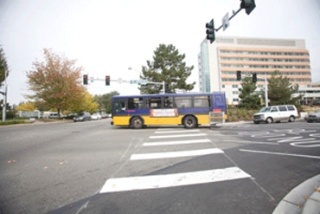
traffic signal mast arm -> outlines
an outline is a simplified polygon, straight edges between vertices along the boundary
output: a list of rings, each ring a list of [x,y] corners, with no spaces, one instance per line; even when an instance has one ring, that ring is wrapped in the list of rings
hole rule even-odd
[[[239,13],[243,8],[240,7],[236,12],[233,12],[233,15],[229,17],[229,21]],[[215,29],[216,33],[217,32],[223,27],[223,23],[219,28]]]
[[[255,4],[255,0],[241,0],[240,8],[237,11],[233,11],[233,12],[232,16],[229,17],[229,21],[234,17],[243,9],[245,9],[246,13],[249,15],[253,10],[256,6]],[[214,20],[212,19],[211,21],[206,24],[207,31],[206,29],[207,38],[210,42],[211,44],[215,39],[215,32],[218,32],[222,27],[223,29],[224,23],[219,27],[215,29],[214,26]]]

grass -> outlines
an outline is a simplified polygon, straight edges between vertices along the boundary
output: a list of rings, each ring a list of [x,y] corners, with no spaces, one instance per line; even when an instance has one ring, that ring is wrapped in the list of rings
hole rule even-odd
[[[1,120],[0,125],[1,126],[13,125],[20,124],[24,124],[29,122],[24,119],[10,119],[12,120],[7,120],[3,122]]]

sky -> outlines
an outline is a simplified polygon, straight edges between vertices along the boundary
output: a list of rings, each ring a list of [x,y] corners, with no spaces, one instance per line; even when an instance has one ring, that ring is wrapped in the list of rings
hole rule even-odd
[[[0,0],[0,45],[3,49],[10,72],[7,82],[8,88],[8,95],[7,99],[10,105],[26,101],[25,95],[29,94],[26,73],[34,68],[33,63],[37,61],[43,61],[43,49],[47,48],[56,54],[77,60],[75,65],[83,67],[83,74],[88,74],[90,78],[98,79],[86,86],[90,93],[100,95],[113,91],[117,91],[121,94],[138,94],[137,85],[125,83],[118,83],[118,79],[129,80],[139,79],[139,72],[142,66],[146,66],[147,60],[152,60],[156,48],[161,44],[174,45],[180,54],[186,54],[185,63],[189,66],[195,66],[187,82],[198,82],[198,55],[200,51],[200,45],[206,36],[205,24],[213,18],[217,29],[222,23],[222,19],[226,13],[230,15],[240,7],[240,0]],[[215,36],[227,36],[267,38],[304,39],[310,54],[312,82],[320,82],[320,0],[255,0],[256,7],[249,16],[243,10],[232,19],[228,28],[224,32],[221,28]],[[109,74],[111,78],[111,86],[105,86],[104,77]],[[198,90],[197,84],[194,90]]]

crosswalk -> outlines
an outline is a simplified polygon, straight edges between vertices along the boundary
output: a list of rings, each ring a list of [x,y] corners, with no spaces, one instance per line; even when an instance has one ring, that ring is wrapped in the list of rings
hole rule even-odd
[[[206,133],[202,133],[199,129],[190,130],[174,129],[158,129],[147,141],[142,143],[142,148],[151,148],[154,150],[147,152],[132,154],[130,158],[130,162],[161,160],[188,158],[210,155],[223,155],[220,157],[227,159],[224,153],[224,151],[218,148],[212,148],[212,142],[208,138]],[[252,177],[237,166],[230,166],[228,167],[217,168],[197,171],[171,173],[169,174],[146,175],[127,177],[117,177],[108,179],[105,183],[99,193],[104,193],[128,191],[164,188],[209,183],[249,178]],[[180,149],[173,151],[167,148],[172,146]],[[192,149],[189,148],[191,144]]]

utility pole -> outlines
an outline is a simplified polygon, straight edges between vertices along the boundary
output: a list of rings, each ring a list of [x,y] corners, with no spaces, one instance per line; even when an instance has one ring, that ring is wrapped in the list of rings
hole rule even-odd
[[[2,116],[2,122],[5,122],[6,120],[6,113],[7,97],[7,74],[5,71],[5,79],[4,88],[4,92],[0,92],[4,96],[3,101]]]
[[[267,80],[266,76],[264,80],[265,82],[265,107],[268,107],[268,88],[267,84]]]

